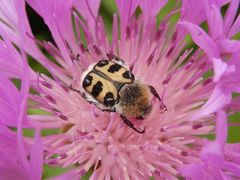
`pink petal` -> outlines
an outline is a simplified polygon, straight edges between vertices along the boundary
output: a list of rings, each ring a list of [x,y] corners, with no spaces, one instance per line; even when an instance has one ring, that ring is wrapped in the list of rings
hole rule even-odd
[[[216,86],[212,94],[208,100],[191,118],[191,120],[196,120],[206,116],[212,115],[210,114],[214,113],[223,108],[223,107],[231,102],[231,91],[228,89],[222,89],[221,87],[217,86]]]
[[[206,18],[206,17],[205,13],[201,13],[204,11],[204,5],[203,1],[187,0],[182,0],[182,6],[183,12],[180,19],[184,21],[187,21],[197,25],[203,22]],[[217,5],[215,6],[220,7],[229,2],[231,0],[209,0],[209,3],[212,4]]]
[[[218,47],[221,53],[223,54],[234,53],[240,51],[240,41],[236,40],[225,39],[218,42]]]
[[[36,129],[35,138],[34,145],[33,143],[32,149],[31,156],[29,164],[29,168],[30,166],[32,170],[31,172],[31,176],[35,179],[39,179],[40,180],[42,176],[43,166],[43,151],[41,139],[40,134],[40,130],[38,129]]]
[[[26,13],[25,8],[25,1],[23,0],[17,0],[19,1],[15,1],[15,9],[16,7],[18,17],[16,17],[18,21],[17,25],[17,29],[19,34],[19,41],[17,42],[18,46],[20,42],[22,41],[25,43],[21,44],[24,50],[30,54],[41,62],[41,55],[42,55],[40,51],[33,40],[28,35],[33,36],[31,30]]]
[[[239,164],[235,164],[226,162],[225,164],[224,162],[223,168],[228,171],[234,174],[234,176],[238,177],[239,179],[240,177],[240,165]]]
[[[162,0],[164,1],[156,0],[144,0],[140,1],[140,6],[142,10],[144,18],[145,23],[146,22],[150,21],[155,20],[155,18],[157,14],[168,1],[169,0]]]
[[[0,42],[0,67],[1,73],[2,73],[9,77],[16,78],[21,76],[21,59],[17,51],[11,43],[7,37],[7,36],[6,32],[1,29],[0,30],[0,34],[2,35],[3,41]]]
[[[61,48],[61,52],[64,58],[63,58],[68,64],[72,64],[72,62],[69,56],[67,47],[66,46],[66,41],[73,51],[73,52],[77,52],[78,47],[77,46],[73,32],[71,18],[71,11],[73,0],[68,1],[62,0],[50,0],[52,1],[45,0],[41,1],[37,0],[29,0],[27,1],[34,10],[43,18],[45,22],[48,26],[57,45],[60,50]]]
[[[42,147],[40,140],[40,136],[39,131],[35,136],[35,143],[32,148],[32,153],[30,157],[30,163],[28,160],[26,163],[26,167],[22,166],[23,162],[20,162],[22,157],[18,156],[18,150],[17,146],[18,144],[17,139],[17,135],[16,133],[11,131],[6,127],[2,124],[0,122],[0,155],[1,153],[0,160],[0,180],[11,179],[33,179],[40,180],[42,175],[43,156]],[[30,147],[25,145],[28,145],[23,141],[21,142],[25,147],[25,149],[28,153],[28,149]]]
[[[10,131],[4,124],[0,123],[0,146],[2,151],[5,152],[6,152],[14,159],[16,155],[16,148],[17,146],[16,135],[15,133]]]
[[[227,64],[220,59],[216,58],[212,58],[213,60],[212,59],[214,70],[214,81],[216,82],[220,80],[220,79],[224,74],[228,66],[227,65]]]
[[[205,174],[204,169],[204,165],[203,165],[199,163],[200,164],[195,163],[197,164],[184,165],[179,168],[179,170],[183,176],[187,178],[187,179],[190,178],[193,180],[199,180],[197,179],[205,180],[207,175]]]
[[[238,16],[231,28],[229,32],[228,33],[228,37],[232,37],[238,33],[240,28],[240,15],[238,15]]]
[[[224,163],[224,156],[223,152],[225,143],[226,143],[228,130],[227,120],[226,113],[223,111],[221,110],[217,112],[216,127],[216,140],[213,141],[206,144],[203,148],[201,152],[201,158],[204,163],[209,167],[213,167],[211,168],[218,167],[222,167]]]
[[[28,177],[27,175],[21,166],[19,166],[19,164],[15,158],[16,157],[11,156],[7,151],[0,150],[1,155],[0,160],[0,180],[4,180],[9,179],[9,180],[16,179],[25,180],[23,179],[28,179]]]
[[[236,92],[240,92],[240,78],[236,78],[236,77],[240,77],[240,71],[239,66],[240,68],[240,63],[239,59],[240,57],[240,53],[237,52],[236,54],[235,52],[229,60],[228,63],[228,67],[223,78],[221,79],[221,83],[223,87],[223,88],[228,89],[231,91]]]
[[[217,112],[216,127],[216,140],[219,144],[222,149],[223,149],[225,144],[227,140],[228,130],[227,117],[226,112],[225,112],[221,110]]]
[[[209,167],[221,167],[224,161],[224,158],[222,149],[219,143],[215,141],[211,142],[210,142],[202,149],[201,154],[201,158],[204,163]]]
[[[17,130],[17,143],[18,153],[20,161],[21,166],[24,167],[25,170],[28,170],[28,164],[26,155],[26,151],[24,147],[23,141],[23,137],[22,133],[24,117],[26,117],[28,96],[29,94],[30,83],[29,74],[29,68],[28,66],[26,54],[24,53],[22,49],[21,50],[22,54],[23,58],[22,57],[23,63],[23,73],[21,79],[21,84],[20,95],[21,99],[19,104],[20,108],[19,112],[16,118],[17,118],[18,122],[17,123],[18,132]]]
[[[19,107],[20,101],[20,94],[18,90],[14,84],[8,79],[4,76],[0,74],[0,103],[0,115],[1,113],[0,122],[1,122],[5,125],[12,127],[17,127],[17,122],[16,118],[20,110],[20,105]],[[23,122],[23,126],[25,127],[29,126],[29,124],[26,120],[26,117],[25,117]]]
[[[17,137],[15,132],[11,132],[7,127],[0,123],[0,155],[1,153],[0,160],[0,180],[11,179],[26,179],[28,178],[26,173],[23,169],[19,164],[19,158],[17,155]]]
[[[224,18],[224,31],[227,35],[234,21],[236,13],[237,13],[239,7],[239,3],[240,1],[238,0],[232,0],[227,10],[226,14]]]
[[[76,7],[79,12],[84,18],[87,22],[91,31],[92,32],[94,33],[95,32],[97,16],[98,16],[98,12],[100,7],[100,0],[74,0],[73,2],[75,7]]]
[[[15,7],[15,1],[13,0],[5,1],[7,0],[0,0],[0,15],[1,19],[0,24],[0,29],[1,29],[8,33],[7,34],[8,36],[11,40],[12,41],[16,43],[18,42],[17,26],[17,22],[18,18],[17,17],[17,13]]]
[[[7,77],[12,78],[18,79],[21,78],[22,72],[22,60],[20,55],[16,48],[14,47],[9,38],[7,33],[2,29],[0,27],[0,33],[2,37],[3,40],[0,43],[0,72]],[[31,68],[29,73],[31,74],[31,80],[36,80],[36,74]]]
[[[240,145],[239,143],[236,143],[232,144],[226,144],[225,149],[225,155],[227,159],[230,159],[230,161],[224,163],[224,169],[225,169],[230,172],[231,172],[236,175],[234,176],[240,177]]]
[[[209,57],[219,57],[219,52],[216,45],[211,38],[207,35],[205,31],[203,31],[200,27],[188,22],[182,21],[183,22],[179,22],[179,26],[180,25],[187,29],[190,33],[192,37],[194,42],[202,49],[204,50]]]
[[[204,163],[209,167],[222,167],[224,162],[224,156],[223,152],[227,139],[228,128],[227,119],[226,113],[223,111],[221,110],[217,112],[216,127],[216,137],[215,141],[210,142],[205,145],[201,152],[201,158]]]
[[[209,1],[204,0],[205,10],[207,16],[207,20],[209,29],[209,33],[213,40],[225,39],[223,38],[225,37],[224,35],[223,22],[221,14],[219,8],[218,8],[214,5],[210,5]]]
[[[25,10],[25,1],[23,0],[15,1],[9,0],[7,4],[5,1],[0,2],[1,3],[0,8],[1,9],[0,16],[2,20],[0,23],[1,35],[3,35],[3,30],[4,32],[4,39],[8,38],[9,40],[13,42],[17,45],[19,45],[19,43],[23,38],[25,43],[23,45],[24,50],[30,54],[35,58],[41,63],[41,58],[42,54],[38,48],[35,43],[28,35],[33,36],[29,25],[27,16]],[[2,21],[4,22],[2,25]]]
[[[124,36],[125,36],[126,32],[126,27],[127,27],[130,20],[130,18],[133,14],[135,10],[139,4],[139,0],[124,1],[122,0],[116,0],[116,1],[118,8],[120,16],[120,23],[121,35]]]

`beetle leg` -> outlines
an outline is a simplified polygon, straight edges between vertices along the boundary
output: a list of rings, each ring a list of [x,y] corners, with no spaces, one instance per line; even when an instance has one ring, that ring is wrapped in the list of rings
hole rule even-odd
[[[121,66],[125,66],[125,63],[122,59],[115,55],[111,53],[107,53],[107,57],[111,60],[112,60],[118,64],[123,65]]]
[[[145,132],[145,128],[142,130],[140,130],[134,127],[133,123],[127,119],[124,115],[121,114],[120,116],[124,123],[131,128],[137,132],[141,134],[143,134]]]
[[[135,119],[139,120],[144,120],[144,117],[142,116],[140,116]]]
[[[160,109],[164,111],[163,112],[167,111],[167,107],[165,105],[162,101],[159,95],[156,90],[153,86],[149,85],[150,90],[153,95],[159,100],[160,104]]]
[[[102,111],[107,112],[116,112],[116,111],[115,107],[114,109],[101,109]]]
[[[73,88],[73,87],[72,83],[69,87],[70,89],[76,92],[80,93],[80,91]]]
[[[149,85],[150,90],[153,95],[160,101],[158,102],[162,102],[162,101],[159,95],[156,90],[153,86]]]

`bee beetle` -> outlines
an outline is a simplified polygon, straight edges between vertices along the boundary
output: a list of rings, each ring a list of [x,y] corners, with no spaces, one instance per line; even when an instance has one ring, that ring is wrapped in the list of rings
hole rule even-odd
[[[118,56],[113,56],[111,59],[101,60],[94,64],[90,65],[88,69],[82,74],[80,85],[81,85],[80,89],[74,89],[70,86],[71,89],[80,93],[82,97],[88,101],[89,103],[94,104],[103,111],[115,112],[119,113],[121,118],[125,124],[139,133],[145,133],[145,127],[142,130],[135,128],[133,124],[128,118],[135,118],[139,120],[143,120],[150,113],[152,109],[152,105],[151,94],[161,101],[160,97],[154,87],[141,83],[140,80],[136,80],[134,75],[125,65],[124,61],[117,57]]]

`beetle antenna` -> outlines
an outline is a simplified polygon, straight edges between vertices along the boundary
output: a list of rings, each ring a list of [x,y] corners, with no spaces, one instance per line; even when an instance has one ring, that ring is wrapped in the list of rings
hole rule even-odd
[[[153,86],[149,85],[150,90],[153,95],[154,96],[159,100],[160,104],[160,109],[164,111],[163,112],[167,111],[167,107],[166,106],[161,99],[155,88]]]

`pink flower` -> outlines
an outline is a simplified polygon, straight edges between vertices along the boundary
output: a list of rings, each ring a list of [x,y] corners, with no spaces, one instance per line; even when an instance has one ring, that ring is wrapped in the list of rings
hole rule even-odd
[[[41,179],[42,173],[43,155],[41,142],[39,132],[36,134],[34,142],[29,144],[28,142],[22,140],[23,137],[21,135],[17,136],[15,132],[11,132],[7,127],[0,123],[0,132],[1,138],[0,145],[1,149],[0,150],[1,154],[0,163],[0,180],[11,179],[22,179],[20,180],[29,179],[34,180]],[[30,160],[26,159],[29,158]]]
[[[229,179],[236,178],[240,176],[239,169],[239,158],[237,154],[239,153],[239,149],[236,148],[236,146],[239,147],[239,144],[226,144],[227,134],[226,114],[224,112],[220,111],[217,118],[216,123],[216,139],[210,142],[206,142],[206,143],[200,154],[201,161],[180,167],[180,171],[188,178],[195,179]]]
[[[11,80],[4,75],[0,74],[1,85],[0,86],[0,95],[1,93],[0,102],[1,115],[0,122],[0,151],[1,155],[0,160],[0,179],[29,179],[33,180],[38,179],[40,180],[42,175],[43,155],[43,151],[39,128],[35,127],[35,140],[29,140],[25,137],[23,137],[23,127],[30,127],[30,125],[26,112],[27,101],[28,97],[29,83],[29,75],[27,61],[25,56],[23,54],[22,61],[23,68],[21,74],[20,72],[21,88],[20,92],[14,85]],[[16,129],[16,131],[12,130]]]
[[[213,79],[216,84],[214,91],[206,104],[202,108],[202,110],[193,118],[198,118],[205,115],[210,113],[215,112],[222,108],[231,101],[232,92],[240,92],[240,79],[235,77],[237,77],[240,75],[239,66],[239,61],[238,63],[240,48],[240,41],[230,39],[238,32],[237,28],[239,25],[239,17],[234,21],[235,14],[238,8],[239,1],[232,1],[230,4],[225,16],[224,21],[221,16],[220,9],[216,7],[215,3],[211,4],[207,1],[204,1],[204,7],[206,12],[209,29],[210,36],[205,33],[201,28],[191,23],[187,22],[181,22],[180,24],[185,27],[189,30],[196,44],[205,51],[209,61],[213,64],[214,75],[214,79]]]
[[[55,179],[78,179],[88,171],[92,171],[91,179],[148,179],[152,176],[156,179],[173,179],[181,176],[194,179],[214,179],[239,178],[239,143],[231,144],[226,143],[228,128],[227,120],[229,115],[239,112],[239,98],[232,98],[232,92],[239,92],[239,65],[238,60],[240,55],[239,46],[239,40],[231,39],[239,30],[239,17],[235,20],[236,6],[240,1],[232,1],[229,6],[225,18],[221,18],[220,7],[229,1],[207,1],[199,2],[182,0],[182,6],[177,2],[170,15],[165,17],[160,24],[156,26],[156,17],[159,11],[166,5],[167,1],[145,0],[135,0],[129,1],[115,0],[119,11],[113,17],[112,33],[111,40],[108,39],[103,20],[98,13],[100,1],[96,0],[87,1],[73,0],[68,1],[58,0],[47,1],[33,0],[26,1],[44,20],[52,34],[54,43],[37,40],[32,34],[25,11],[25,1],[20,0],[0,4],[1,14],[0,33],[2,37],[0,45],[0,68],[2,77],[0,88],[4,95],[0,121],[6,127],[13,127],[18,128],[17,134],[20,154],[25,169],[34,168],[40,178],[42,160],[37,158],[35,154],[41,154],[41,144],[42,140],[44,151],[44,163],[53,166],[68,167],[72,170]],[[149,116],[143,121],[131,120],[136,127],[145,126],[145,133],[139,134],[124,124],[118,113],[103,112],[94,105],[87,102],[79,93],[72,90],[71,86],[78,88],[80,84],[81,75],[92,64],[102,59],[107,59],[114,55],[124,60],[135,76],[139,78],[142,83],[152,85],[161,97],[161,103],[153,98],[153,109]],[[35,144],[20,134],[22,127],[37,129],[59,129],[59,133],[46,136],[41,138],[37,134]],[[51,76],[38,73],[27,67],[25,54],[29,54],[48,70]],[[23,142],[27,143],[33,150],[34,163],[23,158],[25,153]],[[187,45],[185,38],[189,31],[197,47],[193,49],[186,49]],[[20,79],[23,86],[20,93],[11,82],[11,78]],[[209,28],[209,34],[200,28],[199,24],[207,20]],[[41,109],[43,113],[26,114],[26,102],[28,102],[28,110]],[[180,18],[177,24],[170,21],[171,16],[180,12]],[[210,134],[215,134],[216,138],[211,141],[203,137]],[[141,8],[141,14],[137,17],[135,13],[137,8]],[[208,72],[213,72],[213,75],[205,76]],[[30,93],[28,87],[35,91]],[[168,111],[163,111],[165,105]],[[47,55],[41,51],[46,51]]]

